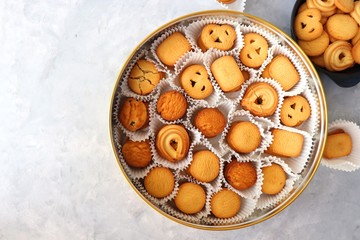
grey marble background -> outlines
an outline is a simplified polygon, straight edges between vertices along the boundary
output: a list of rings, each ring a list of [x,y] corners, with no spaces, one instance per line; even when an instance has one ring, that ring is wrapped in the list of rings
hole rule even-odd
[[[127,57],[138,43],[156,28],[174,18],[196,11],[222,8],[214,0],[138,0],[134,1],[96,0],[54,0],[50,1],[2,0],[0,4],[0,208],[0,240],[33,239],[244,239],[360,239],[360,172],[346,173],[321,167],[303,194],[291,205],[278,215],[260,224],[244,229],[221,232],[213,232],[194,229],[180,225],[164,217],[149,207],[131,188],[118,168],[110,143],[108,125],[109,103],[116,78]],[[360,85],[349,89],[339,88],[329,78],[321,76],[327,97],[330,121],[340,117],[360,123]],[[289,34],[291,8],[295,1],[285,0],[248,0],[245,11],[270,21]]]

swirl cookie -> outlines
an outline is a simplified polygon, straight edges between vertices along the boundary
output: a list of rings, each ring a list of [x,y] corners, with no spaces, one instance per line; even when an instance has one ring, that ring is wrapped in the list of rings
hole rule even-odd
[[[147,105],[143,102],[139,100],[137,100],[133,98],[130,98],[126,99],[120,111],[118,116],[119,120],[124,127],[130,131],[136,131],[144,127],[146,127],[149,120]]]
[[[207,71],[203,65],[196,65],[198,64],[189,66],[181,73],[180,78],[180,84],[181,86],[189,96],[195,99],[204,99],[211,95],[213,91],[213,87],[210,81],[209,75],[208,75]]]
[[[163,74],[157,70],[155,66],[152,62],[143,59],[139,59],[135,64],[135,65],[131,71],[128,80],[128,85],[131,90],[138,94],[142,95],[146,95],[150,93],[156,86],[159,82],[163,76]]]
[[[211,210],[211,211],[216,217],[221,218],[229,218],[233,217],[240,211],[241,203],[241,199],[239,195],[238,195],[234,192],[228,189],[224,188],[223,189],[213,195],[210,202]]]
[[[307,99],[299,95],[298,96],[294,96],[285,98],[280,112],[280,119],[283,124],[287,126],[293,127],[301,125],[301,124],[309,118],[311,113],[311,109]]]
[[[174,90],[169,90],[171,91],[166,92],[161,95],[160,96],[157,103],[157,111],[162,118],[168,121],[174,121],[183,117],[185,114],[187,110],[188,105],[185,97],[180,93]]]
[[[190,144],[190,138],[186,130],[183,126],[179,125],[166,125],[161,128],[156,137],[156,148],[160,156],[167,160],[171,162],[175,162],[179,161],[183,159],[187,156]]]
[[[161,62],[170,67],[173,67],[178,60],[187,52],[191,50],[191,46],[189,42],[183,34],[179,32],[175,32],[169,36],[161,43],[159,45],[156,49],[156,54]]]
[[[200,48],[201,48],[203,52],[211,48],[218,48],[216,49],[227,51],[225,50],[230,50],[233,46],[236,39],[236,34],[235,29],[231,26],[227,24],[222,25],[214,24],[208,24],[203,28],[199,38],[198,40],[198,44]]]
[[[233,187],[238,190],[245,190],[255,185],[257,178],[257,174],[256,169],[252,163],[248,162],[239,162],[235,159],[233,159],[232,162],[227,165],[226,166],[224,172],[225,178],[229,184]]]
[[[273,155],[281,157],[296,157],[300,156],[303,147],[304,137],[302,134],[296,133],[281,129],[274,129],[271,131],[273,136],[273,141],[266,151],[265,152],[271,155]]]
[[[170,169],[163,167],[156,167],[150,170],[150,171],[144,179],[144,186],[147,192],[152,196],[156,198],[163,198],[167,196],[173,191],[175,184],[175,179],[174,175]]]
[[[325,50],[324,55],[324,60],[326,69],[330,71],[341,71],[351,67],[355,64],[353,56],[351,50],[352,52],[352,46],[349,42],[340,40],[339,40],[330,44],[328,48]]]
[[[138,168],[142,168],[147,166],[150,164],[152,155],[151,152],[150,142],[151,141],[147,140],[143,142],[136,142],[129,140],[124,143],[124,144],[121,150],[125,161],[129,166]]]
[[[239,67],[236,62],[233,56],[224,56],[215,60],[211,65],[211,71],[215,79],[222,91],[227,92],[231,92],[238,91],[241,87],[242,83],[244,82],[244,78]]]
[[[261,140],[261,136],[259,128],[253,123],[249,122],[245,122],[237,121],[232,124],[226,136],[226,141],[230,147],[239,153],[249,153],[255,150],[260,146]]]
[[[253,115],[262,117],[271,116],[275,111],[277,107],[278,103],[278,95],[276,91],[270,84],[266,83],[258,82],[259,83],[254,83],[250,85],[246,91],[242,100],[241,101],[241,106],[246,110],[250,111]]]
[[[188,171],[196,180],[204,182],[210,182],[214,180],[219,174],[220,168],[220,160],[215,154],[208,150],[202,150],[194,153],[192,161]]]
[[[194,214],[199,212],[204,208],[206,200],[206,194],[204,189],[200,186],[194,183],[188,182],[187,182],[180,185],[178,192],[174,200],[176,207],[181,211],[187,214]]]
[[[221,134],[225,127],[227,122],[225,117],[220,110],[219,110],[215,108],[205,108],[197,112],[194,118],[194,124],[205,137],[211,138]]]
[[[266,39],[260,35],[256,33],[248,33],[244,35],[244,46],[240,52],[240,59],[243,64],[249,67],[256,68],[260,67],[267,57],[268,55],[268,44]]]
[[[287,177],[285,172],[281,166],[277,164],[273,164],[269,166],[267,166],[262,168],[263,178],[262,191],[263,193],[273,195],[278,193],[284,188],[286,181]]]
[[[295,18],[294,26],[295,34],[299,39],[307,41],[313,40],[317,38],[322,34],[323,30],[323,26],[320,21],[321,19],[321,11],[315,8],[308,8],[299,13]]]

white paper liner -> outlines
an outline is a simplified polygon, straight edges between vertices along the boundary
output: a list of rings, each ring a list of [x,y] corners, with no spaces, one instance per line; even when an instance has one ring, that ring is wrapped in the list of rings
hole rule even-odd
[[[226,119],[227,123],[224,129],[229,128],[229,124],[230,120],[229,117],[232,113],[234,111],[232,102],[225,102],[225,101],[213,106],[212,106],[208,104],[200,104],[196,105],[189,109],[187,118],[188,120],[188,124],[190,129],[197,132],[201,135],[201,138],[206,144],[211,146],[213,151],[217,153],[217,154],[221,156],[225,154],[228,150],[228,148],[224,148],[221,144],[222,143],[225,136],[222,133],[212,138],[208,138],[203,135],[195,126],[194,123],[194,119],[197,113],[201,110],[205,108],[215,108],[222,112],[222,113]]]
[[[246,0],[237,0],[234,2],[229,4],[225,4],[219,1],[215,0],[218,3],[224,8],[226,9],[230,9],[238,11],[243,12],[245,8]]]
[[[167,213],[179,219],[183,220],[187,222],[196,223],[200,223],[201,219],[202,218],[210,213],[210,208],[209,197],[211,194],[211,187],[210,185],[206,183],[202,183],[190,177],[183,176],[179,176],[177,180],[179,186],[183,183],[187,182],[191,182],[199,185],[204,188],[206,195],[206,200],[204,208],[199,212],[194,214],[188,214],[184,213],[178,209],[173,201],[167,201],[162,207],[163,210]],[[175,198],[179,188],[177,188],[175,192],[174,197]]]
[[[360,145],[360,130],[359,126],[355,123],[347,120],[339,119],[329,124],[328,131],[329,134],[337,130],[342,130],[346,133],[349,134],[352,140],[352,152],[347,156],[334,159],[326,159],[324,156],[322,159],[321,164],[332,169],[350,172],[360,169],[360,149],[358,148]]]
[[[243,84],[242,82],[241,88],[237,91],[231,92],[223,92],[217,82],[212,73],[211,74],[211,65],[215,60],[224,56],[233,56],[240,70],[246,68],[239,62],[239,58],[238,54],[236,55],[221,51],[214,49],[210,49],[210,50],[206,52],[205,57],[205,61],[204,61],[206,69],[210,73],[210,77],[213,87],[216,88],[218,92],[220,92],[222,97],[229,101],[231,101],[235,102],[243,96],[244,90],[244,86],[245,80]]]
[[[203,222],[209,225],[214,225],[218,226],[225,225],[237,224],[242,222],[245,220],[254,212],[256,205],[257,200],[255,199],[249,199],[241,197],[240,211],[234,217],[228,218],[218,218],[213,215],[212,214],[208,216],[203,218]],[[211,195],[213,196],[216,192],[215,192]]]
[[[141,141],[149,138],[150,134],[150,130],[149,126],[146,126],[146,127],[133,132],[134,131],[130,131],[123,126],[119,120],[118,117],[119,112],[122,106],[123,100],[124,102],[127,98],[126,97],[122,97],[120,93],[117,93],[115,97],[115,101],[113,115],[113,119],[117,127],[121,129],[121,130],[130,140],[135,141]],[[149,118],[150,118],[149,108],[148,110]]]
[[[261,192],[261,187],[263,179],[263,177],[261,173],[261,165],[259,160],[258,159],[250,158],[246,158],[237,160],[239,162],[249,162],[253,164],[255,166],[257,175],[257,179],[255,185],[245,190],[239,190],[230,185],[227,181],[225,176],[224,175],[223,183],[225,187],[233,191],[242,197],[249,199],[256,199],[260,196]],[[236,159],[231,156],[230,156],[224,165],[224,170],[226,166],[226,165],[232,161],[232,159]]]
[[[279,165],[283,168],[285,172],[287,177],[285,185],[283,189],[277,194],[273,195],[265,194],[261,194],[260,198],[259,198],[257,203],[256,206],[257,209],[262,209],[271,208],[275,206],[288,196],[288,195],[292,190],[294,187],[294,183],[299,179],[299,175],[294,174],[291,169],[284,161],[279,158],[275,157],[267,157],[262,160],[262,164],[261,168],[264,167],[269,166],[275,163]],[[263,175],[262,172],[261,175]]]
[[[181,125],[185,127],[189,135],[190,140],[190,144],[187,156],[183,159],[177,162],[172,162],[167,160],[160,156],[161,155],[157,152],[156,145],[156,136],[160,129],[167,124],[162,123],[159,119],[154,119],[150,124],[151,131],[153,132],[153,135],[151,139],[152,144],[151,145],[151,149],[153,156],[153,161],[163,166],[176,170],[182,170],[186,168],[189,164],[192,159],[193,149],[194,145],[200,141],[200,135],[197,133],[186,128],[186,127],[182,122],[178,123],[178,125]]]
[[[237,37],[236,38],[233,47],[229,50],[224,52],[228,52],[232,54],[238,54],[243,45],[243,36],[239,28],[239,24],[237,23],[236,18],[228,16],[213,16],[211,17],[202,17],[198,19],[192,23],[188,26],[185,32],[188,39],[193,48],[197,49],[201,51],[202,51],[198,45],[198,40],[204,27],[209,24],[224,24],[231,25],[234,29],[236,33]],[[219,51],[223,51],[218,49],[217,49]],[[206,50],[209,51],[210,49]]]
[[[272,135],[270,132],[266,131],[261,127],[263,126],[256,121],[255,121],[251,114],[247,111],[242,110],[238,110],[231,114],[230,113],[228,127],[224,129],[223,135],[224,137],[220,139],[220,145],[222,145],[224,149],[229,149],[229,150],[234,157],[239,160],[245,160],[248,158],[256,158],[266,150],[270,145],[272,141]],[[236,151],[231,148],[226,141],[226,136],[232,124],[238,121],[245,121],[250,122],[256,125],[258,128],[260,132],[261,136],[261,142],[259,147],[250,153],[245,154],[236,152]]]
[[[175,70],[171,67],[167,66],[161,62],[161,61],[157,55],[156,52],[157,47],[168,37],[172,34],[176,32],[180,32],[181,33],[185,36],[185,27],[180,25],[177,25],[175,26],[165,30],[161,35],[160,37],[159,37],[155,40],[154,41],[151,46],[150,49],[152,55],[155,59],[158,65],[161,66],[160,69],[165,69],[168,74],[172,74],[174,71]],[[180,56],[180,58],[178,60],[182,58]]]
[[[207,182],[211,187],[212,188],[219,188],[221,185],[221,181],[223,178],[223,172],[222,172],[224,161],[221,157],[222,156],[218,155],[215,151],[214,152],[212,146],[208,144],[205,142],[201,142],[194,144],[192,155],[192,156],[198,151],[205,150],[209,150],[215,154],[219,159],[219,174],[213,181],[209,182]],[[187,173],[187,169],[179,172],[180,176],[185,176],[189,177],[194,178],[194,181],[198,181],[199,180],[197,180],[189,174]],[[192,160],[192,158],[190,163],[189,161],[189,165],[186,168],[190,167]],[[199,182],[205,183],[206,182],[199,181]]]
[[[133,182],[136,187],[140,192],[143,196],[155,205],[159,207],[160,207],[166,203],[167,202],[174,198],[178,190],[179,186],[179,184],[177,180],[177,173],[174,171],[170,169],[173,172],[175,180],[175,183],[173,191],[167,196],[163,198],[157,198],[150,195],[147,191],[144,186],[144,179],[137,179],[133,180]],[[159,167],[164,167],[160,165],[153,165],[151,169],[149,169],[149,172],[152,168]]]
[[[275,128],[285,130],[292,132],[300,134],[304,136],[303,148],[299,156],[297,157],[281,157],[287,165],[291,168],[294,173],[299,174],[301,173],[306,166],[308,162],[312,152],[314,143],[314,138],[308,133],[297,129],[284,126],[280,126]],[[273,156],[268,154],[264,153],[264,156]]]
[[[300,60],[298,56],[296,56],[294,52],[287,47],[285,46],[278,45],[273,47],[272,50],[273,59],[275,56],[280,55],[280,54],[288,58],[292,63],[299,74],[300,78],[299,82],[296,83],[292,88],[287,91],[283,92],[285,96],[292,96],[300,94],[305,88],[308,84],[307,80],[309,79],[309,76],[303,62]]]
[[[180,76],[181,72],[185,70],[188,66],[195,65],[195,64],[202,65],[205,67],[204,61],[205,55],[201,51],[198,51],[194,52],[190,52],[186,54],[176,63],[175,68],[175,76],[172,82],[174,86],[178,89],[181,89],[189,99],[191,101],[202,102],[207,103],[211,105],[215,105],[220,100],[221,96],[221,91],[217,88],[213,88],[213,91],[211,95],[204,99],[198,100],[200,99],[195,99],[189,96],[186,92],[181,86],[180,81]],[[211,73],[208,68],[207,71],[210,77]]]
[[[150,101],[153,97],[156,87],[148,94],[146,95],[141,95],[134,92],[129,88],[128,83],[128,79],[131,71],[139,59],[144,59],[151,62],[156,66],[157,66],[157,63],[152,59],[147,56],[148,55],[148,51],[143,49],[140,49],[135,55],[130,62],[129,62],[125,71],[121,78],[120,87],[121,92],[124,96],[131,97],[138,99],[142,101]],[[163,73],[164,77],[160,80],[160,82],[164,80],[166,77],[166,72],[162,69],[157,67],[158,71]]]
[[[258,120],[259,119],[266,119],[270,120],[273,124],[274,125],[279,125],[280,123],[280,111],[283,103],[284,97],[284,92],[280,84],[272,79],[262,78],[253,78],[249,80],[248,80],[244,86],[244,93],[243,97],[245,95],[246,91],[250,85],[261,82],[262,83],[266,83],[273,87],[276,91],[278,96],[278,102],[277,107],[275,111],[271,116],[265,117],[256,116]],[[243,109],[241,105],[241,99],[240,98],[236,104],[236,109],[239,110]]]

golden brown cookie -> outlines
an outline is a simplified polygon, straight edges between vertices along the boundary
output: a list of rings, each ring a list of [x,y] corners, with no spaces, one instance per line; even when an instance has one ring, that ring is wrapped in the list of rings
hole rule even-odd
[[[311,0],[316,8],[320,10],[322,12],[327,12],[334,11],[336,10],[335,1],[333,0]]]
[[[205,52],[207,50],[211,48],[215,48],[226,51],[226,50],[230,50],[233,46],[235,42],[236,38],[236,34],[235,29],[231,26],[227,24],[220,25],[218,24],[208,24],[202,29],[198,42],[199,47]]]
[[[321,67],[325,68],[325,63],[324,56],[322,53],[322,55],[314,57],[312,57],[310,58],[312,62]]]
[[[244,82],[244,78],[235,60],[232,56],[224,56],[215,60],[211,65],[211,71],[220,88],[225,92],[229,92],[236,91],[240,89],[243,82]]]
[[[358,1],[357,0],[354,4],[354,8],[352,12],[350,12],[350,16],[354,18],[353,19],[360,25],[360,2]]]
[[[161,130],[157,133],[156,140],[156,148],[160,156],[167,160],[171,162],[175,162],[179,161],[183,159],[187,156],[190,144],[190,138],[185,128],[181,125],[177,125],[171,124],[173,125],[166,125],[160,129]]]
[[[326,31],[323,31],[323,32],[320,37],[310,41],[306,41],[300,40],[298,42],[299,45],[306,54],[311,57],[312,56],[318,56],[324,53],[330,42],[329,36],[328,35]]]
[[[273,136],[273,141],[271,144],[265,152],[271,155],[273,155],[283,157],[296,157],[300,156],[303,147],[304,137],[302,134],[296,133],[281,129],[274,129],[271,131]]]
[[[170,169],[163,167],[153,167],[155,168],[151,169],[144,179],[144,186],[147,192],[152,196],[156,198],[163,198],[169,195],[173,191],[175,184],[175,180],[174,175]]]
[[[282,167],[280,165],[273,163],[272,165],[268,166],[262,168],[263,177],[262,192],[266,194],[270,194],[273,195],[278,193],[284,188],[286,181],[286,174]]]
[[[237,152],[240,153],[249,153],[255,150],[260,146],[261,140],[261,136],[259,128],[254,124],[250,122],[245,122],[237,121],[232,124],[230,128],[226,137],[226,140],[229,146]]]
[[[335,6],[343,12],[345,13],[349,13],[353,11],[354,7],[354,0],[335,0],[334,2]]]
[[[240,54],[240,59],[241,61],[244,65],[249,67],[256,68],[260,67],[267,57],[268,55],[268,49],[269,47],[267,41],[264,37],[259,34],[255,33],[248,33],[244,35],[244,47],[241,49]]]
[[[359,26],[357,34],[353,37],[355,38],[352,38],[351,42],[353,46],[360,40],[360,28]]]
[[[352,151],[352,140],[350,135],[346,133],[342,132],[338,133],[328,135],[324,151],[324,157],[328,159],[338,158],[350,155]]]
[[[300,76],[295,67],[289,59],[285,56],[281,55],[277,55],[269,64],[270,65],[268,70],[269,72],[270,77],[278,82],[282,87],[285,91],[287,91],[291,89],[300,80]]]
[[[162,118],[168,121],[174,121],[179,119],[183,117],[185,114],[187,110],[188,105],[185,97],[180,93],[174,90],[169,90],[171,91],[166,92],[161,95],[160,96],[157,103],[157,111]]]
[[[234,192],[228,189],[224,188],[223,189],[213,195],[210,202],[211,210],[211,211],[216,217],[221,218],[229,218],[233,217],[240,211],[241,203],[241,199],[239,195],[238,195]]]
[[[355,64],[352,53],[352,46],[349,42],[341,40],[339,40],[330,44],[328,48],[325,50],[324,55],[324,60],[326,69],[330,71],[341,71],[351,67]]]
[[[242,76],[243,74],[244,81],[246,81],[250,79],[250,75],[249,71],[243,70],[241,70]]]
[[[299,8],[298,9],[297,14],[307,9],[308,9],[306,1],[305,3],[301,4]]]
[[[187,214],[194,214],[199,212],[204,208],[206,200],[206,195],[205,191],[201,186],[194,183],[188,182],[187,182],[180,185],[178,192],[174,200],[176,207],[181,211]]]
[[[215,108],[205,108],[197,112],[194,118],[194,124],[205,137],[211,138],[221,134],[225,127],[227,122],[225,117],[221,111]]]
[[[203,182],[210,182],[214,180],[219,174],[220,166],[220,160],[215,154],[208,150],[201,150],[196,152],[195,152],[189,168],[188,171],[192,177],[193,176],[196,180]]]
[[[149,165],[151,161],[151,149],[149,140],[148,140],[141,142],[137,142],[129,140],[127,140],[122,147],[121,151],[125,161],[128,165],[132,167],[141,168],[145,167]]]
[[[187,52],[191,50],[191,46],[189,42],[183,34],[179,32],[175,32],[169,36],[161,43],[159,45],[156,49],[156,53],[161,62],[168,66],[169,66],[173,67],[178,60]]]
[[[203,65],[200,65],[196,64],[194,65],[189,66],[181,73],[180,78],[180,82],[181,86],[189,96],[195,99],[202,99],[206,98],[211,95],[213,91],[213,87],[210,81],[209,75],[208,75],[207,71]]]
[[[295,34],[298,38],[302,40],[309,41],[318,38],[322,34],[323,30],[323,26],[320,21],[322,16],[320,10],[319,10],[315,8],[308,8],[296,15],[294,24],[294,28]]]
[[[258,116],[264,117],[271,116],[275,111],[277,107],[278,103],[278,95],[276,91],[270,84],[262,82],[257,82],[259,83],[254,83],[249,86],[244,95],[241,101],[241,106],[246,110],[250,111],[253,115]]]
[[[118,116],[121,123],[124,127],[130,131],[136,131],[144,127],[146,127],[149,120],[147,105],[143,102],[139,100],[137,100],[133,98],[127,98],[124,103],[120,111]]]
[[[346,14],[334,14],[333,16],[329,17],[326,23],[326,27],[328,34],[336,39],[341,40],[346,40],[344,41],[350,40],[355,36],[358,30],[358,25],[357,23],[350,15]]]
[[[293,127],[301,125],[301,124],[309,118],[311,113],[311,109],[309,103],[306,98],[300,95],[296,95],[298,96],[293,96],[285,98],[280,112],[280,119],[283,124],[287,126]]]
[[[158,71],[153,63],[149,61],[143,59],[139,59],[135,64],[130,73],[128,80],[128,85],[131,90],[138,94],[142,95],[146,95],[150,93],[156,86],[162,78],[163,76],[162,72]]]
[[[234,2],[237,0],[217,0],[217,1],[225,4],[229,4]]]
[[[360,64],[360,41],[358,41],[352,48],[352,54],[353,58],[356,63]]]
[[[257,178],[257,174],[255,166],[252,163],[248,162],[239,162],[235,159],[232,159],[232,162],[226,165],[224,172],[224,175],[227,182],[233,187],[238,190],[245,190],[255,185]]]

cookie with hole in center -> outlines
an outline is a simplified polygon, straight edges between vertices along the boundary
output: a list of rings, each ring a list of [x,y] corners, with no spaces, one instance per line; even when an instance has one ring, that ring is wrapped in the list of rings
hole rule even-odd
[[[293,96],[285,98],[280,112],[280,119],[283,124],[287,126],[294,127],[301,125],[301,124],[309,118],[311,113],[311,109],[309,103],[306,98],[300,95],[296,95],[298,96]]]
[[[180,84],[181,86],[189,96],[195,99],[204,99],[211,95],[213,91],[213,87],[210,81],[210,79],[206,69],[203,65],[196,64],[194,65],[189,66],[181,73],[180,78]]]

